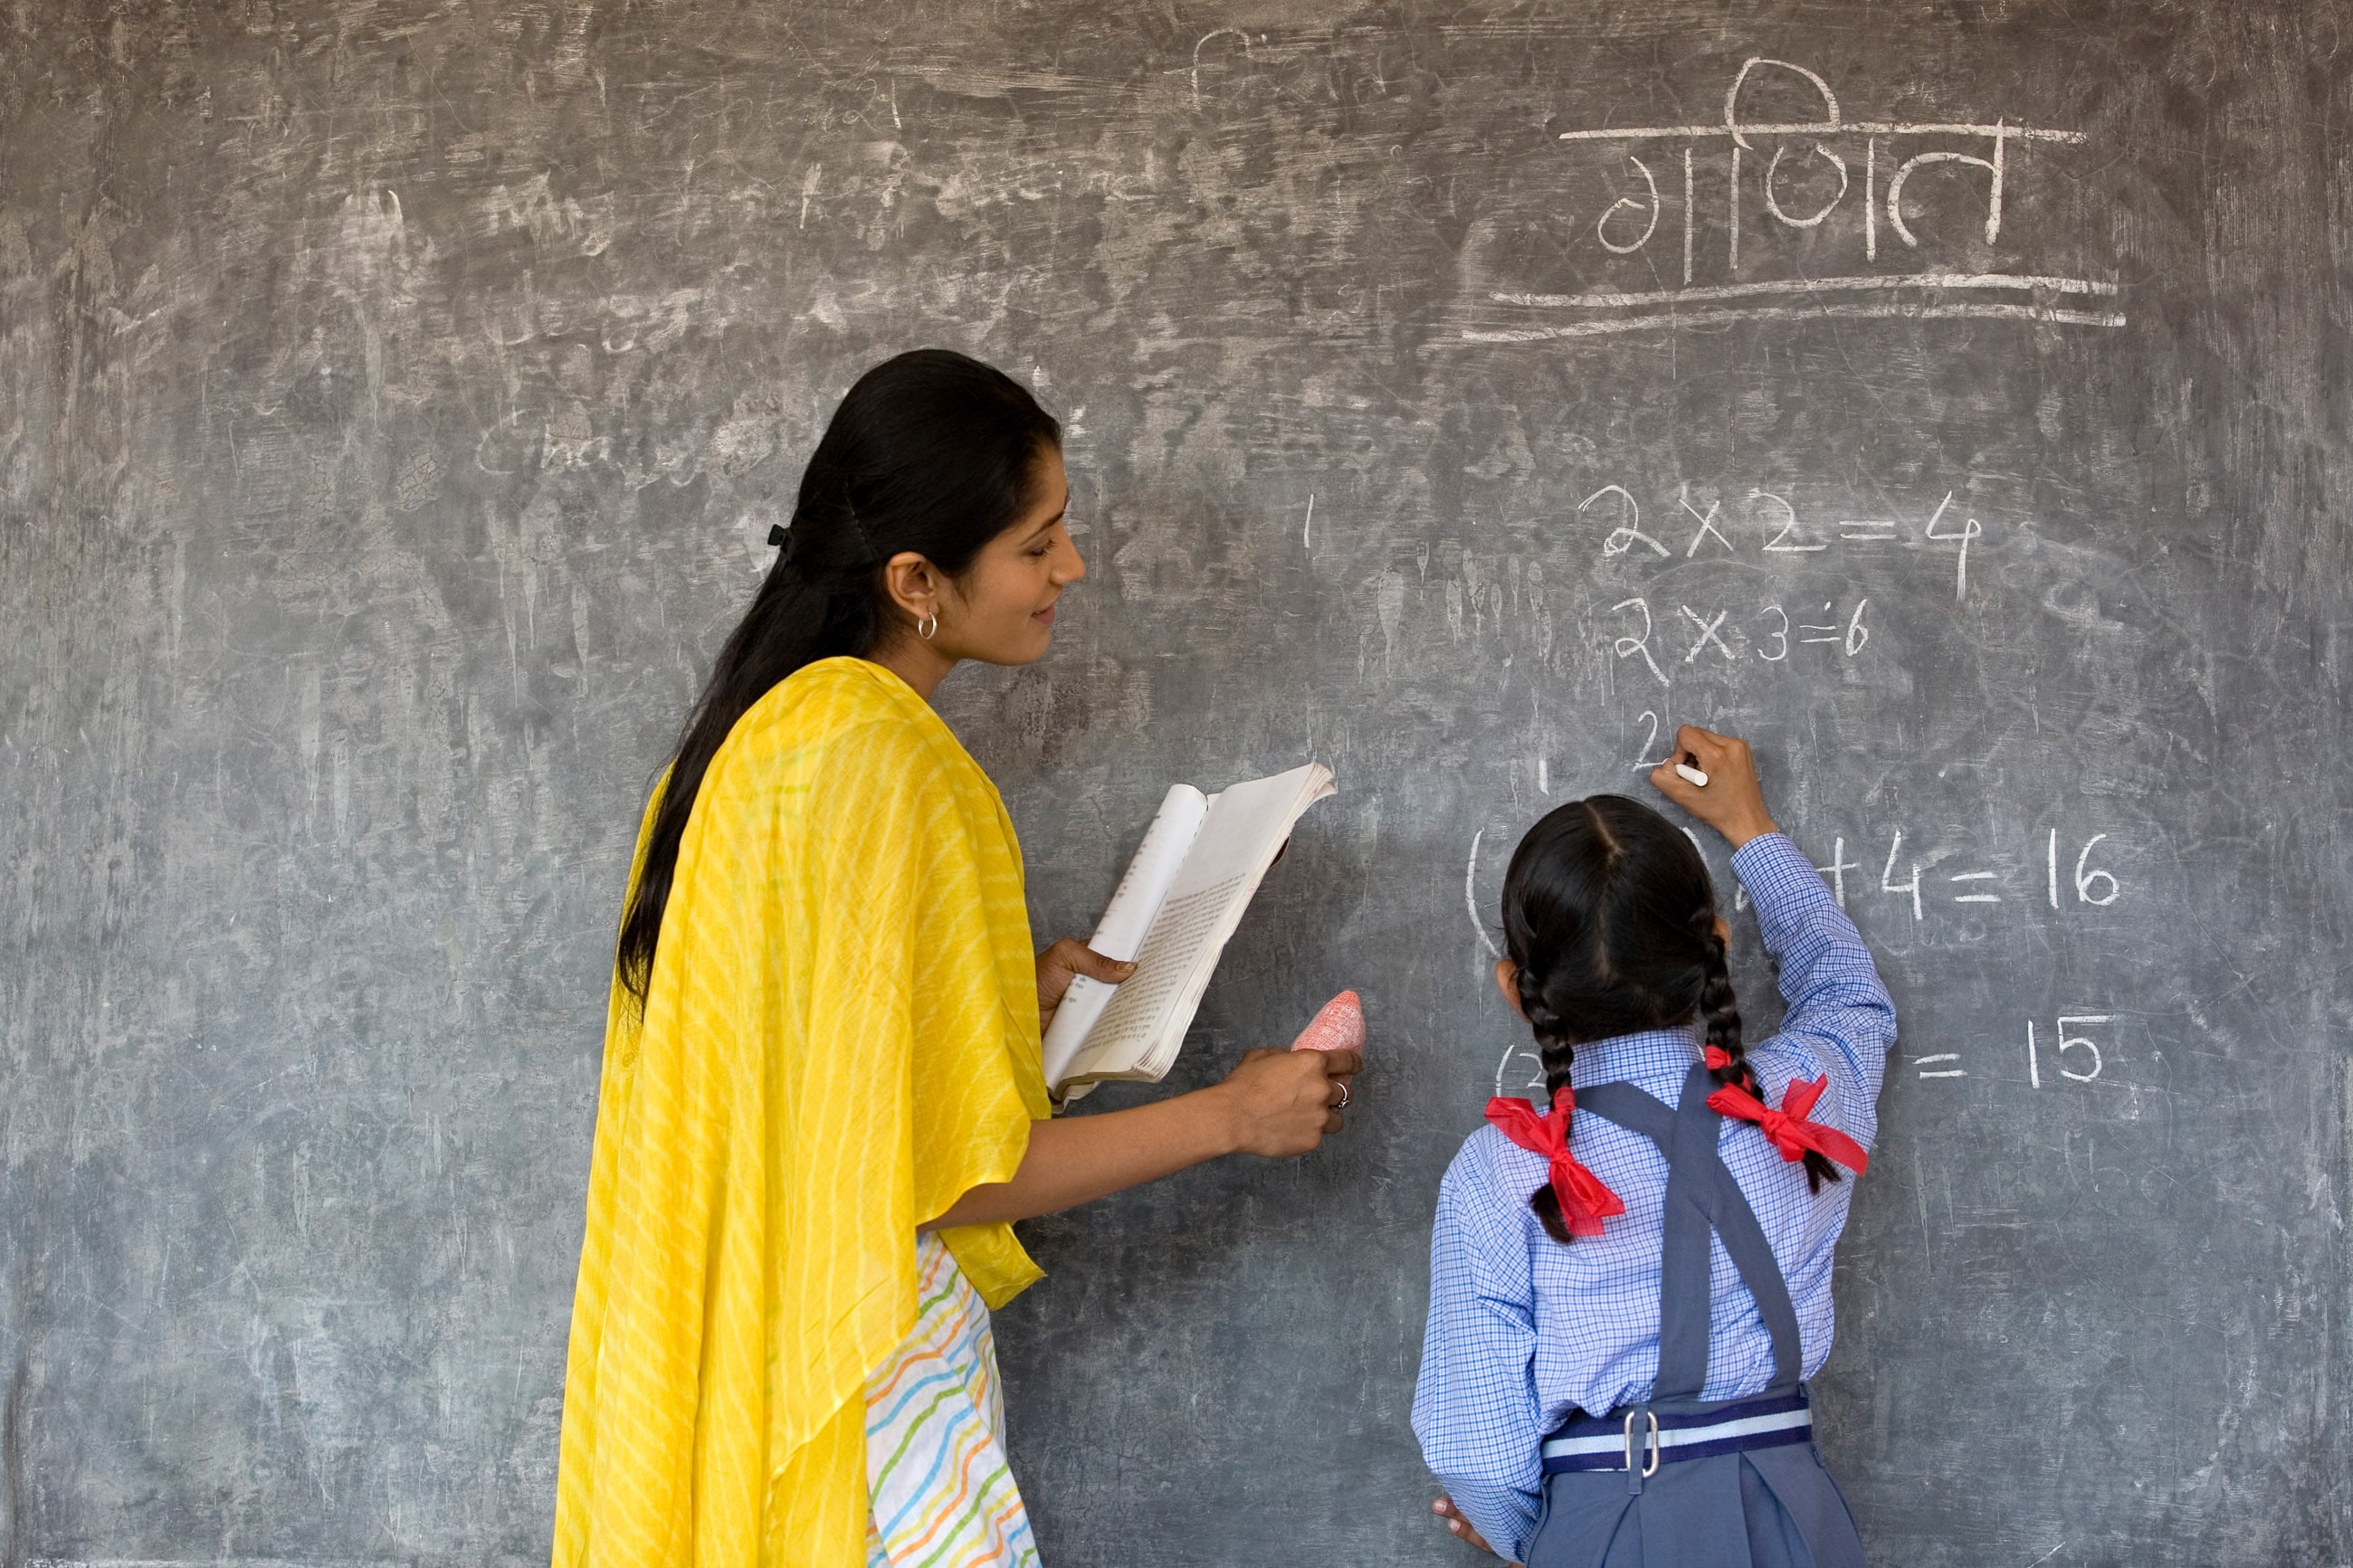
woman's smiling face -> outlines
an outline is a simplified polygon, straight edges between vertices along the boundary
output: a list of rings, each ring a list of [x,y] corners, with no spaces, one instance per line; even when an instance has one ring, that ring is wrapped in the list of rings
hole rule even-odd
[[[1032,485],[1034,500],[1018,519],[984,546],[962,578],[943,584],[933,646],[949,659],[973,658],[997,665],[1024,665],[1041,658],[1050,647],[1056,604],[1065,587],[1085,576],[1086,566],[1066,527],[1069,490],[1064,461],[1058,448],[1042,450]]]
[[[882,569],[884,587],[895,610],[898,626],[868,657],[895,670],[926,699],[955,663],[968,658],[998,665],[1021,665],[1041,658],[1050,643],[1056,605],[1064,588],[1085,576],[1085,565],[1066,527],[1069,487],[1060,448],[1041,447],[1031,478],[1030,500],[1016,520],[985,544],[961,576],[950,577],[920,554],[908,551],[893,557]]]

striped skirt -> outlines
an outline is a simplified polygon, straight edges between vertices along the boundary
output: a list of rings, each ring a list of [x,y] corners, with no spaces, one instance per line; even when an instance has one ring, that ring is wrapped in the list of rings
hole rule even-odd
[[[1038,1568],[1039,1561],[1028,1517],[1004,1451],[1001,1392],[987,1308],[960,1273],[944,1244],[926,1232],[917,1239],[919,1310],[914,1329],[866,1383],[867,1451],[871,1508],[868,1542],[868,1568]]]

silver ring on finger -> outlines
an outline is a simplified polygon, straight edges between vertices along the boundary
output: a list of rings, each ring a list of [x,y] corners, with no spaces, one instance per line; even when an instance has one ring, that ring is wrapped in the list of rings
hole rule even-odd
[[[1345,1080],[1340,1080],[1338,1086],[1340,1089],[1340,1098],[1334,1105],[1332,1109],[1338,1110],[1345,1110],[1349,1106],[1351,1100],[1350,1085]]]

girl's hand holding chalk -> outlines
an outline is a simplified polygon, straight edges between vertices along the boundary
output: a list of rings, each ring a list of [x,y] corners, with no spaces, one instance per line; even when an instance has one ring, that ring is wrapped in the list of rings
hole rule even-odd
[[[1778,831],[1764,803],[1750,748],[1745,741],[1686,724],[1678,729],[1671,756],[1650,773],[1651,783],[1672,801],[1723,834],[1736,849],[1757,836]]]

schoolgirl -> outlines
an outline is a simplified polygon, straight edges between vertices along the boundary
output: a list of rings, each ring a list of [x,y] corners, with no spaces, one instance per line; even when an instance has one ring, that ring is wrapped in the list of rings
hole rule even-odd
[[[1705,775],[1701,786],[1662,765],[1653,785],[1729,840],[1788,1006],[1779,1032],[1746,1047],[1725,956],[1727,934],[1704,864],[1685,832],[1635,801],[1601,795],[1561,807],[1539,821],[1514,852],[1503,898],[1507,952],[1494,970],[1501,991],[1538,1040],[1551,1109],[1497,1098],[1443,1178],[1433,1232],[1431,1302],[1412,1420],[1429,1467],[1449,1489],[1435,1506],[1456,1536],[1533,1568],[1856,1568],[1864,1561],[1853,1521],[1812,1440],[1806,1386],[1831,1346],[1831,1258],[1875,1129],[1874,1103],[1896,1027],[1892,1003],[1860,938],[1810,861],[1773,825],[1745,742],[1685,726],[1673,758]]]

